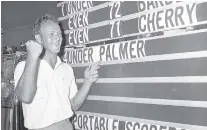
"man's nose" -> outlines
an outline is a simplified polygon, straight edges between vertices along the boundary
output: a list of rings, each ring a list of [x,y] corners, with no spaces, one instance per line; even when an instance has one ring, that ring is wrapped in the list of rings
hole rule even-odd
[[[57,34],[53,36],[53,39],[59,41],[60,41],[61,37],[61,36]]]

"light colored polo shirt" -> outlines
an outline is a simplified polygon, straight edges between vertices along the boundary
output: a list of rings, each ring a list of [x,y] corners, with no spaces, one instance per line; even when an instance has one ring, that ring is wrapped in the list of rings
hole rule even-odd
[[[45,61],[41,59],[38,72],[37,83],[37,91],[33,101],[29,104],[22,103],[24,119],[24,124],[26,128],[33,129],[43,128],[55,123],[71,117],[73,114],[71,107],[70,99],[72,99],[78,91],[77,86],[75,82],[75,79],[73,70],[71,66],[65,63],[61,62],[60,58],[58,56],[57,61],[57,62],[54,69],[50,68],[52,67]],[[15,87],[16,86],[23,72],[26,61],[22,61],[17,65],[14,74]]]

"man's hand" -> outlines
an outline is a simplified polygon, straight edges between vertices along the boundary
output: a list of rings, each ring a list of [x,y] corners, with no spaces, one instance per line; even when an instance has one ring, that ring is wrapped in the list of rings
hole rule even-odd
[[[39,43],[38,42],[33,40],[30,40],[25,43],[27,49],[28,55],[32,56],[34,58],[38,58],[42,52],[43,48],[43,46]]]
[[[96,82],[98,79],[98,69],[100,68],[99,63],[100,65],[101,61],[99,61],[97,62],[91,66],[90,66],[87,68],[86,69],[84,74],[85,80],[85,82],[92,83]]]

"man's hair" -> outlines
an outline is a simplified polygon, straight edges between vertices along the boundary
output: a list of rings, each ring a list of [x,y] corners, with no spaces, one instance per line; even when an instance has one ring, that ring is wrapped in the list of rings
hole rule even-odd
[[[40,17],[36,20],[34,25],[33,28],[33,35],[39,34],[40,32],[41,27],[44,23],[53,22],[59,24],[58,19],[55,17],[51,15],[47,14],[45,14],[45,15]]]

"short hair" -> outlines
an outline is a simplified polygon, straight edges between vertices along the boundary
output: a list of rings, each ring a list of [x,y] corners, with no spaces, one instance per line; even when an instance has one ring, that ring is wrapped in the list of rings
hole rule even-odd
[[[40,32],[41,26],[45,23],[49,22],[53,22],[59,24],[58,19],[56,17],[49,14],[45,14],[45,15],[40,17],[36,20],[34,25],[33,28],[33,35],[39,34]]]

